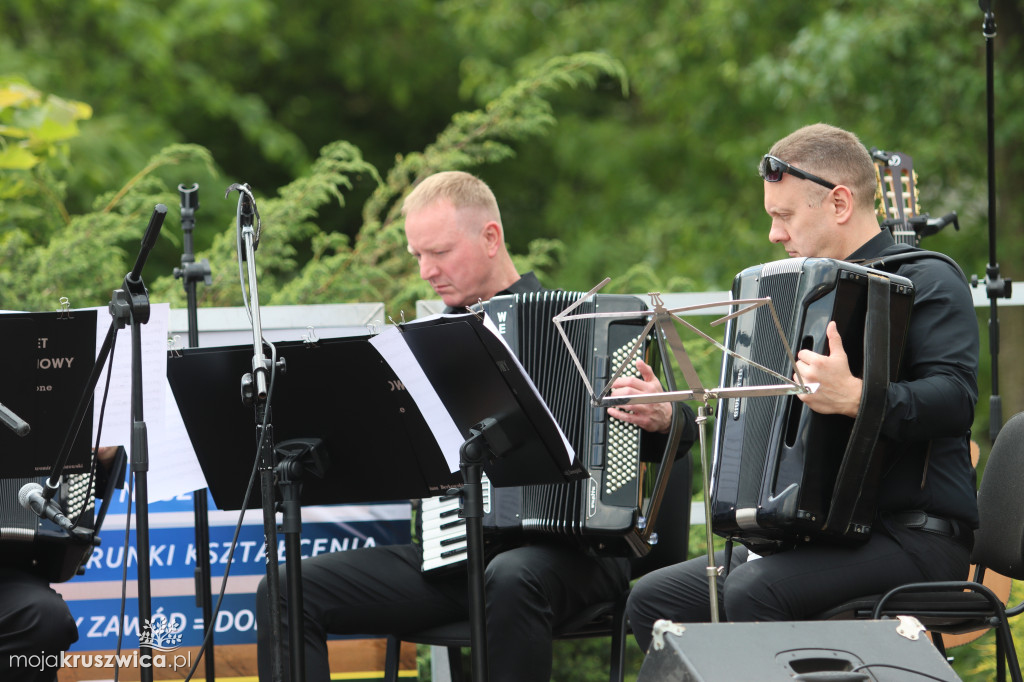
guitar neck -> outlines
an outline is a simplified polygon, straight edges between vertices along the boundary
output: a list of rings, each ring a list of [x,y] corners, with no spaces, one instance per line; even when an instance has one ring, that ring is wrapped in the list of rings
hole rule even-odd
[[[920,236],[910,219],[918,215],[916,184],[916,175],[911,157],[899,152],[889,152],[872,148],[871,153],[876,168],[877,191],[880,197],[879,216],[882,220],[882,226],[890,229],[896,242],[915,246],[919,244]]]
[[[896,242],[900,244],[906,244],[916,246],[919,244],[919,236],[915,230],[902,227],[898,225],[893,225],[890,230]]]

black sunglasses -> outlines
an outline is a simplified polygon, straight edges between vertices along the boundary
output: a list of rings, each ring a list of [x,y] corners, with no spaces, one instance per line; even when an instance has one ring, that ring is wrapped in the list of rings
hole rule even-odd
[[[792,176],[814,182],[831,190],[835,188],[837,185],[805,171],[801,170],[778,158],[769,154],[765,154],[761,161],[759,168],[759,175],[767,182],[773,183],[781,181],[783,173],[788,173]]]

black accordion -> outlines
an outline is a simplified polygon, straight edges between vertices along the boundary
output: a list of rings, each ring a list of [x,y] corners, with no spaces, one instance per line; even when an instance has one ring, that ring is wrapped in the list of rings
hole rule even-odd
[[[39,576],[52,583],[64,582],[83,572],[94,543],[72,535],[49,520],[41,518],[19,504],[19,492],[24,484],[36,482],[45,487],[47,477],[0,479],[0,567],[21,569]],[[73,521],[78,518],[80,529],[95,530],[95,485],[90,486],[90,474],[64,475],[52,501],[58,505],[64,515]]]
[[[734,397],[721,401],[715,424],[711,502],[712,527],[716,534],[736,539],[756,552],[767,553],[795,544],[820,540],[850,545],[868,539],[882,466],[882,444],[877,442],[887,383],[897,377],[913,301],[913,284],[908,279],[847,262],[821,258],[793,258],[748,268],[734,277],[732,299],[771,298],[781,330],[766,305],[730,320],[725,331],[725,346],[739,357],[725,354],[721,374],[721,387],[779,385],[778,380],[748,360],[789,378],[794,373],[783,335],[794,357],[802,348],[828,354],[827,324],[835,320],[853,374],[864,379],[866,396],[857,419],[814,413],[794,395]]]
[[[538,389],[573,448],[584,471],[581,479],[558,484],[494,488],[484,474],[483,485],[485,554],[490,555],[504,547],[516,546],[525,535],[560,537],[597,551],[628,554],[629,534],[638,532],[643,492],[639,462],[640,428],[608,417],[605,408],[592,405],[586,386],[552,319],[584,295],[576,292],[543,291],[494,297],[483,306]],[[573,313],[638,313],[635,317],[586,319],[563,325],[575,353],[595,390],[600,390],[633,349],[647,322],[640,313],[648,309],[639,298],[619,295],[596,295],[583,302]],[[421,499],[416,515],[415,533],[423,551],[422,571],[430,573],[465,564],[467,556],[466,524],[460,516],[460,495]],[[641,349],[648,345],[644,338]]]

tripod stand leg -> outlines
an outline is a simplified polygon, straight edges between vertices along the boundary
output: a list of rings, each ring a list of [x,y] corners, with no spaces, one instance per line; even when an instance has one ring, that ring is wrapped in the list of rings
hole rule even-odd
[[[305,670],[304,609],[301,570],[301,504],[300,500],[301,486],[300,479],[302,465],[289,458],[278,466],[278,482],[282,498],[282,531],[285,536],[286,553],[285,558],[288,593],[288,611],[291,681],[296,682],[304,681]]]
[[[149,530],[148,513],[144,504],[137,504],[136,511],[138,566],[137,580],[138,584],[138,606],[140,627],[150,622],[152,613],[149,562]],[[148,490],[147,473],[144,469],[135,473],[135,490],[137,503],[148,499]],[[152,681],[154,672],[150,665],[140,665],[140,679],[144,682]],[[140,641],[139,651],[140,661],[145,660],[152,661],[152,647],[144,644]],[[142,424],[143,438],[145,438],[144,424]]]
[[[706,437],[706,429],[708,412],[709,408],[706,403],[698,408],[697,421],[701,451],[701,462],[705,512],[705,527],[707,538],[707,547],[708,565],[705,569],[709,584],[710,615],[712,623],[718,623],[720,619],[717,586],[719,571],[714,558],[713,532],[711,520],[710,495],[710,465],[707,458]]]
[[[272,682],[281,682],[283,678],[283,670],[281,649],[283,642],[281,635],[281,607],[278,565],[276,520],[274,510],[275,491],[273,478],[274,474],[273,468],[265,468],[261,466],[260,477],[263,507],[264,532],[266,539],[268,606],[270,615],[271,640],[271,660]]]
[[[211,568],[209,553],[209,536],[207,490],[205,489],[193,491],[193,501],[197,562],[195,573],[197,604],[201,609],[203,617],[203,625],[204,629],[210,628],[213,621],[212,608]],[[206,677],[206,682],[215,682],[215,650],[213,633],[211,628],[209,644],[204,653]]]
[[[463,515],[467,522],[468,578],[468,597],[471,632],[471,650],[472,680],[487,682],[487,652],[485,606],[483,538],[482,526],[483,510],[481,477],[482,463],[488,452],[480,434],[476,434],[464,443],[460,450],[462,475],[464,479],[463,493],[464,499]]]

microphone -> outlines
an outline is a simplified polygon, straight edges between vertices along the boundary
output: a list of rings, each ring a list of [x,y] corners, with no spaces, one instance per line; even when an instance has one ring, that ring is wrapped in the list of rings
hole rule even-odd
[[[237,221],[238,241],[240,247],[242,242],[241,233],[245,230],[251,230],[253,237],[253,251],[257,250],[261,232],[261,218],[249,185],[245,183],[233,183],[226,189],[225,198],[233,191],[239,191],[239,200],[236,217]]]
[[[249,191],[248,185],[242,185],[240,192],[241,207],[240,212],[244,220],[244,224],[251,225],[254,214],[254,206],[251,193]]]
[[[247,184],[244,184],[240,190],[240,199],[241,205],[239,211],[242,228],[253,228],[253,251],[257,251],[261,232],[261,222],[254,198]]]
[[[46,518],[67,531],[81,538],[88,538],[91,534],[89,530],[76,527],[67,517],[62,514],[56,504],[44,496],[42,486],[36,482],[28,482],[21,488],[18,495],[19,503],[26,509],[31,511],[41,518]]]
[[[28,423],[23,420],[15,413],[1,403],[0,404],[0,423],[2,423],[12,430],[17,435],[23,437],[30,433],[30,427]]]

